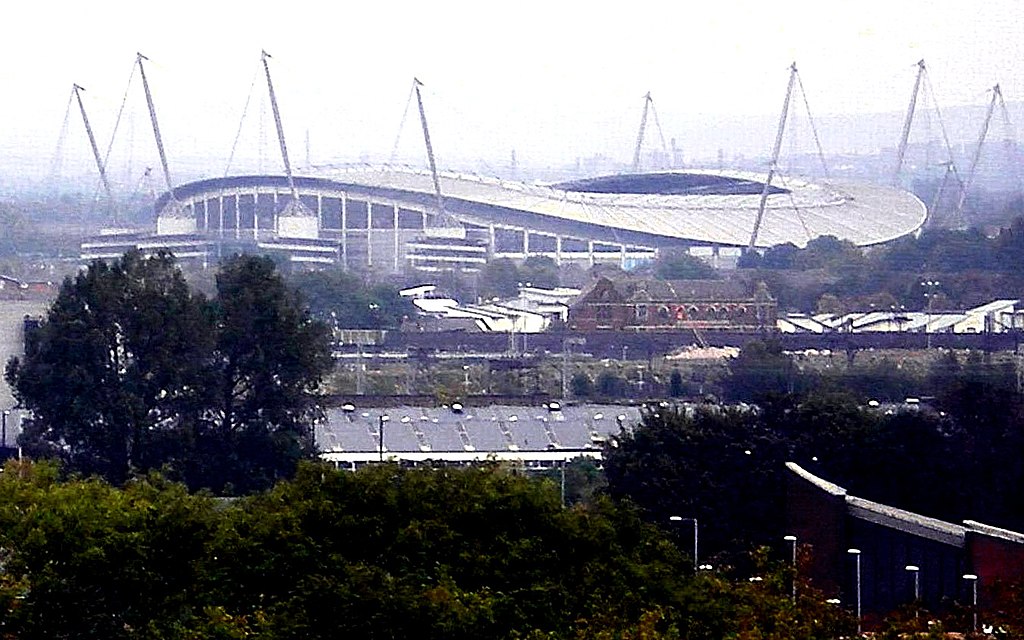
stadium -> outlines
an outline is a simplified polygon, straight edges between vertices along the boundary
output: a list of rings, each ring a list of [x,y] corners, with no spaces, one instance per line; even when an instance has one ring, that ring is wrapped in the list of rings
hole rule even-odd
[[[918,231],[926,220],[926,205],[907,191],[875,185],[788,178],[765,188],[764,177],[748,173],[690,170],[613,175],[552,184],[529,183],[442,172],[435,186],[431,172],[407,168],[362,166],[318,169],[294,178],[294,193],[285,175],[257,175],[207,179],[180,185],[157,199],[155,232],[125,232],[100,235],[82,244],[83,259],[112,258],[133,247],[148,251],[166,247],[182,258],[216,261],[216,256],[240,250],[277,254],[292,262],[329,264],[384,273],[449,270],[478,271],[489,259],[546,256],[561,265],[613,264],[627,269],[655,258],[660,250],[683,250],[722,266],[734,262],[746,247],[762,248],[787,243],[802,246],[815,237],[830,235],[863,247],[882,244]]]

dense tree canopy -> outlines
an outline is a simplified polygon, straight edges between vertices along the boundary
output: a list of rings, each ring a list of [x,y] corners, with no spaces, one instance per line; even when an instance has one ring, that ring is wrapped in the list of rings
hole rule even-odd
[[[543,256],[530,256],[520,266],[508,258],[503,258],[489,261],[482,271],[479,278],[479,295],[486,299],[494,297],[507,298],[516,296],[520,287],[528,285],[535,287],[550,288],[560,286],[559,268],[551,258]]]
[[[805,395],[785,394],[765,397],[759,407],[727,408],[715,405],[691,411],[661,406],[646,411],[642,425],[626,430],[605,449],[605,468],[611,494],[635,501],[653,521],[663,522],[671,515],[700,518],[708,549],[735,550],[776,540],[783,534],[782,508],[786,461],[793,461],[831,481],[846,487],[852,494],[949,521],[973,519],[1014,530],[1024,529],[1024,512],[1016,490],[1024,480],[1024,406],[1021,395],[1001,378],[988,375],[988,369],[969,366],[960,371],[941,370],[950,378],[946,392],[936,399],[934,408],[868,407],[847,394],[816,390]]]
[[[134,480],[119,490],[96,480],[59,483],[52,468],[10,465],[0,479],[0,638],[100,638],[121,640],[236,638],[313,640],[342,638],[511,639],[599,640],[609,638],[717,640],[728,637],[812,640],[850,630],[850,619],[807,586],[796,605],[789,600],[788,571],[759,554],[752,564],[765,581],[754,584],[725,570],[695,575],[685,555],[656,528],[642,523],[631,508],[600,500],[588,508],[561,509],[555,483],[528,478],[496,465],[475,469],[405,470],[387,464],[348,474],[312,464],[266,493],[223,505],[155,477]]]
[[[658,259],[654,265],[654,272],[658,278],[669,280],[690,279],[706,279],[718,277],[715,271],[708,263],[701,259],[683,252],[675,252],[666,255]]]
[[[338,270],[301,271],[290,278],[290,283],[300,291],[307,302],[311,313],[334,328],[345,329],[386,329],[399,327],[403,319],[414,314],[415,310],[410,302],[399,295],[397,288],[384,284],[369,285],[354,275]]]
[[[918,236],[903,237],[877,249],[863,251],[846,242],[830,237],[813,238],[804,249],[788,244],[769,248],[763,254],[747,253],[739,261],[739,267],[758,271],[748,274],[747,278],[768,283],[781,308],[814,312],[823,296],[831,296],[842,303],[841,307],[851,310],[921,309],[928,304],[925,293],[936,293],[937,308],[970,308],[1000,297],[1020,296],[1024,290],[1024,280],[1018,266],[1024,258],[1024,218],[1017,217],[995,237],[988,237],[978,229],[956,230],[933,228],[926,229]],[[941,282],[936,291],[928,291],[920,283],[926,280]]]
[[[218,277],[218,294],[212,301],[190,291],[171,255],[161,254],[148,258],[134,251],[111,264],[98,261],[72,279],[66,279],[44,322],[27,342],[26,356],[11,360],[6,375],[20,404],[32,412],[21,441],[31,455],[61,458],[69,471],[100,475],[119,484],[133,472],[167,466],[193,486],[241,490],[265,485],[293,468],[296,460],[311,453],[310,425],[316,414],[311,394],[331,365],[326,328],[309,317],[296,295],[287,288],[268,259],[239,256],[225,262]]]

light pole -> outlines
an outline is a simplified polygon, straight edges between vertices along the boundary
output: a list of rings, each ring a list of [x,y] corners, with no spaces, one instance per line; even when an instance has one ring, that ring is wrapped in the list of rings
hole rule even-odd
[[[2,438],[2,448],[6,449],[7,445],[6,441],[7,435],[7,425],[8,417],[11,411],[5,409],[2,413],[2,418],[0,418],[2,421],[2,427],[0,427],[0,438]]]
[[[693,528],[693,550],[692,557],[695,574],[698,569],[699,533],[698,532],[698,518],[684,518],[680,516],[674,515],[669,518],[670,522],[677,524],[686,521],[692,522]]]
[[[389,419],[388,415],[382,413],[379,417],[378,442],[379,454],[379,461],[384,462],[384,442],[385,424]]]
[[[924,294],[927,300],[927,321],[925,329],[926,337],[926,348],[930,350],[931,346],[931,332],[930,327],[932,315],[933,303],[935,295],[935,289],[940,285],[939,281],[928,280],[921,282],[921,286],[928,288],[925,294]]]
[[[920,567],[915,565],[906,565],[905,570],[913,575],[914,599],[914,604],[915,618],[919,618],[920,585]]]
[[[905,570],[913,575],[914,595],[914,601],[917,602],[920,598],[920,583],[919,579],[920,573],[920,567],[915,565],[906,565]]]
[[[791,599],[794,604],[796,602],[797,588],[797,537],[794,535],[786,535],[783,539],[791,544],[791,563],[793,571],[791,581]]]
[[[977,634],[978,628],[978,575],[974,574],[966,574],[962,576],[964,580],[967,580],[971,582],[972,590],[972,632]]]
[[[847,553],[854,557],[855,563],[855,612],[857,623],[857,635],[860,636],[862,631],[862,623],[861,616],[862,612],[861,589],[861,550],[856,548],[850,548]]]

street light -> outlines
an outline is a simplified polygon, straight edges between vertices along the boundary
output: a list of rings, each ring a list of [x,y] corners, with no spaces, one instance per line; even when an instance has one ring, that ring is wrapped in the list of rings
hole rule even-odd
[[[384,439],[385,423],[390,419],[388,415],[382,413],[379,417],[378,441],[379,449],[379,461],[384,462]]]
[[[693,553],[692,557],[695,573],[698,569],[698,553],[699,547],[698,518],[684,518],[680,516],[674,515],[669,518],[670,522],[677,524],[686,521],[692,522],[693,528]]]
[[[0,427],[0,438],[2,438],[2,448],[6,449],[7,445],[6,441],[7,437],[7,423],[10,410],[5,409],[2,413],[2,427]]]
[[[940,281],[927,280],[920,283],[922,287],[926,287],[928,289],[925,294],[924,294],[928,302],[927,307],[927,323],[925,328],[926,338],[926,348],[931,349],[931,332],[930,327],[932,315],[933,302],[935,297],[935,289],[940,285]]]
[[[855,613],[857,621],[857,634],[861,636],[862,628],[862,623],[861,616],[862,612],[861,589],[861,550],[856,548],[850,548],[847,552],[854,557],[855,561]]]
[[[791,544],[791,563],[793,571],[791,589],[791,598],[792,602],[796,603],[797,587],[797,537],[794,535],[786,535],[783,539]]]
[[[913,575],[914,591],[914,601],[917,602],[920,598],[920,567],[915,565],[906,565],[905,570]]]
[[[972,629],[973,633],[977,633],[978,629],[978,575],[974,574],[966,574],[962,576],[964,580],[970,581],[972,586]]]

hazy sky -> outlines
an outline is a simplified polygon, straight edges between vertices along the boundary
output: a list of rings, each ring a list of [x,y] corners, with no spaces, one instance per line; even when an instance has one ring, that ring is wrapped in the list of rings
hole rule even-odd
[[[477,1],[351,2],[180,0],[172,2],[42,1],[5,5],[5,35],[1,40],[0,171],[44,172],[54,156],[72,81],[87,87],[85,100],[102,146],[106,147],[137,50],[153,60],[148,70],[173,171],[195,157],[210,158],[210,174],[222,173],[263,48],[273,53],[272,70],[295,163],[301,165],[307,129],[314,162],[389,157],[413,75],[422,79],[437,152],[443,165],[456,166],[483,159],[500,165],[515,147],[521,164],[543,166],[597,153],[630,159],[644,93],[652,91],[666,137],[676,136],[689,157],[712,155],[715,136],[694,135],[746,116],[765,123],[764,141],[750,140],[748,146],[768,152],[791,60],[797,61],[815,115],[904,111],[919,58],[925,58],[941,105],[985,104],[987,88],[999,81],[1008,101],[1024,100],[1024,2],[1017,0],[960,1],[930,0],[641,2]],[[136,142],[115,142],[115,151],[138,165],[156,163],[139,84],[134,85],[119,138]],[[277,153],[271,136],[259,143],[261,112],[266,136],[274,134],[261,77],[243,131],[240,154]],[[62,156],[72,163],[88,157],[84,132],[75,113]],[[400,153],[418,161],[423,153],[415,119],[408,119]],[[275,156],[267,156],[268,171],[280,166]]]

